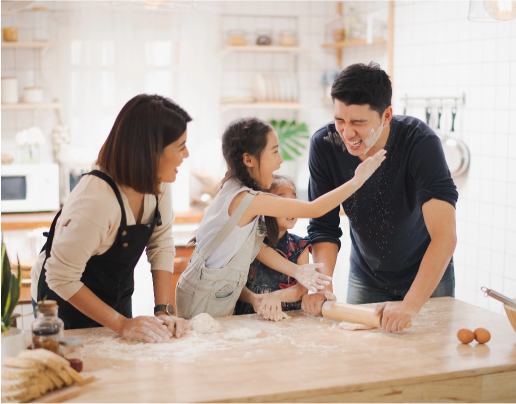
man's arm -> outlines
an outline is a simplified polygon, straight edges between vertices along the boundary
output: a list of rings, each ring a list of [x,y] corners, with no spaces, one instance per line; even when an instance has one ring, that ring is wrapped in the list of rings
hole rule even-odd
[[[422,261],[416,277],[402,303],[379,303],[376,308],[377,313],[383,311],[382,328],[390,332],[403,330],[405,324],[417,315],[422,307],[432,294],[439,283],[451,259],[457,243],[456,230],[455,208],[450,203],[436,199],[431,199],[423,205],[422,210],[426,226],[431,238],[431,241]]]

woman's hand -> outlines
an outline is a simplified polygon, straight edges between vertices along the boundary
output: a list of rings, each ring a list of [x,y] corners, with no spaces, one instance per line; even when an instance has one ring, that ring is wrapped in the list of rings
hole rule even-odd
[[[260,296],[262,296],[261,302],[258,308],[258,312],[263,318],[267,320],[278,321],[282,319],[283,315],[280,298],[272,293],[266,293]]]
[[[180,338],[180,336],[188,329],[188,324],[186,320],[182,318],[174,316],[171,316],[167,314],[160,314],[155,317],[161,320],[168,329],[176,338]]]
[[[362,186],[366,180],[370,178],[371,176],[381,164],[385,160],[385,156],[386,152],[384,149],[380,149],[376,154],[371,157],[369,157],[360,164],[355,171],[354,180],[358,182],[359,186]]]
[[[332,280],[332,278],[316,271],[315,268],[321,268],[325,265],[322,263],[309,263],[297,267],[294,277],[298,282],[311,291],[315,293],[320,290],[324,289],[325,286],[329,285]]]
[[[168,329],[160,318],[148,316],[139,316],[135,318],[123,318],[122,326],[118,333],[123,337],[134,340],[142,340],[148,342],[160,342],[171,338],[172,334]]]

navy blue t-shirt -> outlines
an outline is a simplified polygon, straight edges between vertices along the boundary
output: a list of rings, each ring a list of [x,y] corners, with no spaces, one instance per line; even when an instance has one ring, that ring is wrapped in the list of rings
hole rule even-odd
[[[352,243],[350,262],[353,273],[366,282],[380,287],[393,286],[405,286],[413,281],[430,242],[430,237],[425,225],[422,210],[422,205],[433,198],[449,202],[454,208],[459,197],[445,159],[440,139],[426,124],[415,118],[407,116],[394,116],[390,124],[390,132],[385,148],[387,152],[386,159],[362,187],[342,204],[350,224],[350,234]],[[312,137],[309,158],[310,179],[309,184],[309,199],[313,200],[352,179],[357,166],[361,163],[360,159],[349,154],[333,122],[318,130]],[[322,217],[310,220],[308,232],[312,244],[320,242],[332,242],[339,246],[342,233],[340,227],[339,206]]]

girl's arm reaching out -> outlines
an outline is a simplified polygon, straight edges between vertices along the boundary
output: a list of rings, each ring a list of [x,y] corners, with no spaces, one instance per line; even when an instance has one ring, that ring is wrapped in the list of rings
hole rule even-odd
[[[246,223],[259,214],[272,217],[314,218],[316,218],[325,214],[339,205],[347,199],[362,186],[365,182],[376,170],[385,159],[385,151],[383,148],[373,156],[368,158],[358,166],[352,179],[334,190],[323,195],[311,202],[308,202],[294,199],[277,197],[266,194],[261,194],[254,198],[241,221]]]

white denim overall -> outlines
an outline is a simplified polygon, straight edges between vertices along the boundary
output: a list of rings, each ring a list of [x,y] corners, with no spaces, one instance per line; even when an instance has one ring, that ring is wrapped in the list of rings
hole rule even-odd
[[[206,267],[205,262],[216,250],[237,224],[256,195],[261,193],[250,189],[228,221],[201,255],[196,247],[189,262],[187,269],[182,273],[176,288],[176,308],[178,316],[187,319],[202,313],[207,313],[214,317],[227,316],[232,315],[237,301],[243,288],[246,284],[250,265],[260,250],[265,234],[265,225],[259,220],[242,246],[228,264],[221,268],[210,269]]]

